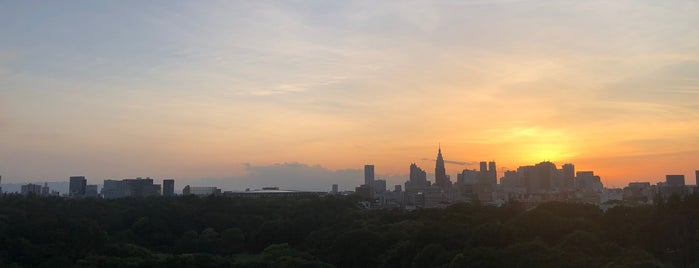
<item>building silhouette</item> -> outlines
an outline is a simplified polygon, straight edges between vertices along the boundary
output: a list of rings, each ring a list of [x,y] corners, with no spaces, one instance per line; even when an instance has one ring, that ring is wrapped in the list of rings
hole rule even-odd
[[[221,189],[220,189],[216,187],[203,187],[186,185],[183,189],[183,195],[191,195],[202,196],[221,195],[222,193]]]
[[[69,182],[69,196],[72,197],[82,197],[85,195],[86,191],[87,181],[85,177],[83,176],[71,176]]]
[[[174,183],[174,179],[164,179],[163,182],[162,195],[165,196],[174,196],[174,188],[175,190]]]
[[[29,195],[31,193],[38,196],[41,195],[42,190],[42,186],[38,184],[34,184],[30,183],[29,184],[23,185],[21,187],[21,194],[25,196]]]
[[[575,166],[569,163],[567,164],[562,165],[562,181],[563,179],[561,190],[568,191],[568,190],[572,190],[574,188],[575,180]]]
[[[42,196],[46,196],[50,195],[50,188],[49,188],[47,183],[45,182],[43,187],[41,189],[41,194]]]
[[[683,175],[666,175],[666,184],[669,186],[685,186],[685,176]]]
[[[683,196],[687,194],[687,190],[685,186],[685,179],[684,175],[666,175],[666,181],[658,186],[661,194],[664,198],[668,198],[674,195]]]
[[[413,162],[410,166],[410,175],[408,183],[412,186],[427,186],[430,184],[427,180],[427,176],[425,171],[419,167],[414,163]]]
[[[88,185],[87,184],[86,189],[85,197],[91,197],[96,198],[99,196],[98,185]]]
[[[377,193],[381,193],[385,192],[387,188],[387,184],[386,180],[380,179],[378,180],[374,180],[374,181],[372,189]]]
[[[147,177],[145,180],[139,177],[135,179],[111,180],[104,180],[102,191],[102,197],[109,199],[127,197],[136,197],[159,196],[161,191],[161,185],[157,184],[153,184],[153,179]]]
[[[438,150],[437,161],[436,159],[435,176],[435,185],[443,189],[446,189],[451,187],[451,182],[449,177],[446,173],[444,161],[441,150],[441,145]]]
[[[374,184],[375,176],[374,165],[365,165],[364,168],[364,177],[365,181],[364,185],[365,185],[369,188],[373,188]]]

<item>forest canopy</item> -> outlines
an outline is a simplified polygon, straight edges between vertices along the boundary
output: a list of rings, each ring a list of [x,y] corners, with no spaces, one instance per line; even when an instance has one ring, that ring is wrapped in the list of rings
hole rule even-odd
[[[0,266],[5,267],[535,267],[699,267],[699,199],[696,195],[682,198],[676,196],[649,206],[626,207],[620,206],[604,211],[593,205],[572,203],[546,203],[528,211],[515,201],[499,207],[463,203],[451,205],[445,209],[397,210],[364,210],[357,205],[358,199],[351,196],[246,199],[242,198],[185,196],[170,198],[81,199],[75,200],[56,197],[41,198],[33,196],[5,195],[0,200]]]

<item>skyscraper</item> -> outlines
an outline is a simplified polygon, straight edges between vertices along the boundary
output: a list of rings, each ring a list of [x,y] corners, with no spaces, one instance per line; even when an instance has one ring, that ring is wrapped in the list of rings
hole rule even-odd
[[[669,186],[685,186],[685,179],[684,175],[666,175],[666,184]]]
[[[435,185],[442,188],[447,188],[451,186],[451,183],[448,176],[447,177],[445,167],[444,163],[444,160],[441,151],[441,145],[438,150],[437,161],[436,159],[435,176]]]
[[[696,182],[695,182],[696,184],[695,185],[699,187],[699,170],[696,170],[695,173],[695,178]]]
[[[563,165],[562,166],[562,175],[563,179],[562,188],[564,190],[570,190],[574,188],[575,172],[575,168],[573,164],[565,164]]]
[[[426,172],[419,167],[414,163],[413,162],[410,166],[410,180],[409,178],[410,185],[415,186],[427,186],[428,184],[426,174]]]
[[[174,179],[165,179],[164,181],[163,179],[163,184],[162,195],[165,196],[174,196]]]
[[[372,188],[374,184],[374,175],[375,177],[374,170],[374,165],[365,165],[364,168],[365,185],[370,188]]]
[[[487,172],[488,168],[487,167],[487,162],[480,162],[480,172],[483,173]]]
[[[69,196],[74,197],[81,197],[85,195],[86,191],[86,185],[87,181],[84,176],[72,176],[70,177],[69,186]]]

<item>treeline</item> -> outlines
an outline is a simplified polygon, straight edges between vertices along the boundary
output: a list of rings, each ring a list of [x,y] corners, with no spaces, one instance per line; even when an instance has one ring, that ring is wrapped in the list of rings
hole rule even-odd
[[[116,200],[45,198],[5,195],[0,200],[0,267],[699,267],[699,197],[672,198],[652,206],[630,207],[616,207],[604,212],[592,205],[565,203],[548,203],[527,211],[514,201],[500,208],[475,204],[457,204],[444,209],[427,209],[410,212],[398,211],[369,211],[358,208],[356,198],[342,196],[252,199],[217,197],[198,198],[193,196],[171,198],[121,199]]]

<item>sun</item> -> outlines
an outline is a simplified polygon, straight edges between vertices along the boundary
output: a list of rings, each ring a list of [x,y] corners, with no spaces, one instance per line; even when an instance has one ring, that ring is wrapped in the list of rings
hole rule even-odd
[[[528,146],[527,151],[524,155],[526,155],[527,160],[531,163],[536,163],[544,161],[550,161],[554,162],[559,161],[567,161],[575,155],[570,149],[570,147],[563,144],[549,143],[543,144],[537,144]]]

